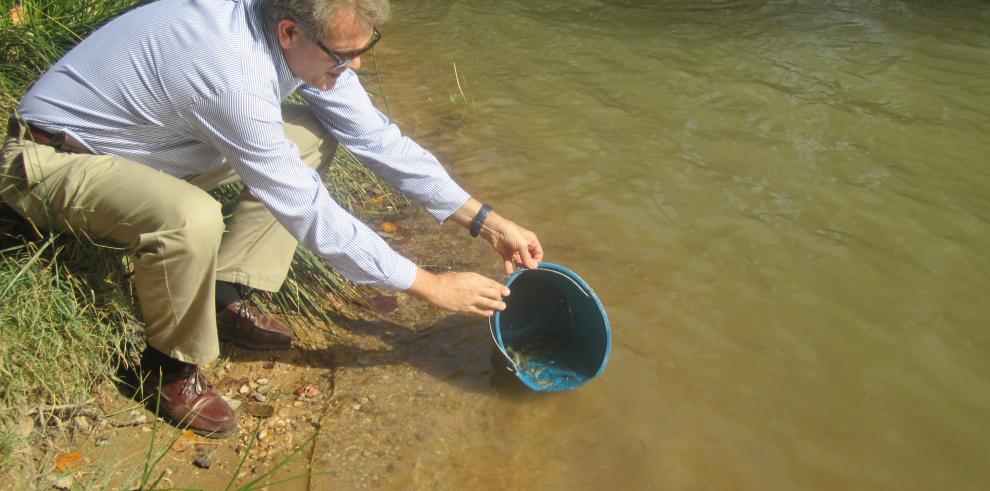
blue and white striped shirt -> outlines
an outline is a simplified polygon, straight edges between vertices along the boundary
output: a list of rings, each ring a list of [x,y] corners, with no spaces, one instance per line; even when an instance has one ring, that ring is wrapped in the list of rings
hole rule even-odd
[[[441,223],[468,199],[468,194],[453,181],[434,156],[400,133],[372,104],[354,72],[347,70],[332,89],[324,92],[292,76],[271,29],[267,28],[255,0],[162,0],[122,14],[78,44],[35,83],[19,106],[22,118],[44,128],[69,133],[94,153],[114,155],[144,164],[183,179],[228,162],[249,189],[299,242],[325,259],[353,282],[406,290],[415,278],[415,265],[391,249],[378,235],[343,209],[330,197],[317,174],[300,160],[298,149],[282,132],[281,102],[297,88],[315,115],[337,140],[362,159],[376,174],[422,204]]]

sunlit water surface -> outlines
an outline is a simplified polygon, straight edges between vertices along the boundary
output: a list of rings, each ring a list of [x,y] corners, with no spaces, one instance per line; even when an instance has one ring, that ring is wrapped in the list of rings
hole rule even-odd
[[[508,396],[496,387],[485,389],[492,360],[465,355],[451,363],[481,391],[466,391],[450,419],[478,421],[477,430],[454,433],[415,456],[417,469],[396,483],[455,489],[480,483],[506,488],[713,489],[973,489],[990,487],[990,5],[985,2],[885,1],[791,2],[475,1],[398,0],[376,57],[382,87],[394,120],[441,159],[467,189],[540,234],[550,260],[571,267],[596,288],[615,328],[613,353],[607,372],[579,390],[559,395]],[[486,343],[486,328],[479,326],[471,342]]]

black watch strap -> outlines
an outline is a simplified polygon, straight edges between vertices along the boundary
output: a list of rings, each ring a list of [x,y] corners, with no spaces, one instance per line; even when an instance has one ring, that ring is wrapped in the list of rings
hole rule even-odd
[[[472,237],[477,237],[479,234],[486,219],[493,209],[489,204],[483,204],[472,220],[469,231]]]

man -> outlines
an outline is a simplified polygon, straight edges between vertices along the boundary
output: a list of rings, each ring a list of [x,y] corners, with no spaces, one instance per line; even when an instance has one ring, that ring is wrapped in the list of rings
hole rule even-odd
[[[10,121],[0,173],[0,196],[16,211],[40,227],[114,241],[134,250],[134,281],[146,328],[148,347],[142,357],[146,393],[159,394],[164,415],[203,434],[225,436],[237,430],[235,416],[197,367],[218,357],[218,335],[251,349],[288,348],[292,331],[239,297],[240,288],[276,291],[284,281],[297,241],[322,256],[352,281],[403,291],[446,310],[487,316],[503,308],[507,287],[475,273],[430,274],[392,250],[373,232],[330,199],[321,179],[339,141],[363,159],[378,175],[424,205],[439,222],[451,220],[484,237],[504,259],[507,273],[517,266],[534,267],[544,254],[536,235],[493,212],[454,183],[433,156],[405,137],[372,105],[353,70],[360,67],[360,57],[382,38],[376,26],[389,15],[388,0],[163,0],[130,11],[105,25],[80,43],[35,83]],[[238,179],[246,185],[225,225],[218,204],[205,191]],[[309,106],[282,105],[283,99],[296,90]]]

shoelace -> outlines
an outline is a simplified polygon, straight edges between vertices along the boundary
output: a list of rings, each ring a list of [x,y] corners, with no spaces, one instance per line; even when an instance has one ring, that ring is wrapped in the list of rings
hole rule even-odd
[[[250,320],[254,319],[256,315],[255,312],[261,312],[254,300],[253,297],[254,290],[246,287],[242,291],[242,299],[238,305],[238,317]]]
[[[187,378],[181,390],[184,393],[188,393],[188,389],[191,387],[197,396],[205,393],[212,385],[206,378],[202,371],[197,368],[193,375]]]

